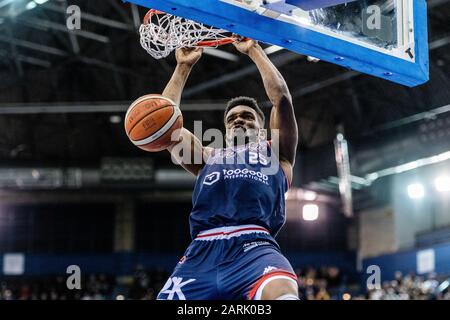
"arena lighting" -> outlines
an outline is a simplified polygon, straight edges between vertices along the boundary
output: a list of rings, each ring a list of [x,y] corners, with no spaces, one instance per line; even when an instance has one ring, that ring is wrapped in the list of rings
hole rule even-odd
[[[283,50],[284,48],[274,45],[270,46],[265,49],[264,50],[267,55],[270,55],[279,51]]]
[[[27,10],[31,10],[37,7],[37,3],[33,1],[31,1],[27,3],[25,7]]]
[[[342,298],[344,299],[342,300],[351,300],[351,295],[348,293],[344,293]]]
[[[317,200],[319,196],[315,191],[307,190],[299,188],[290,188],[289,191],[285,193],[285,200],[306,201],[315,201]]]
[[[367,186],[369,186],[376,180],[380,178],[396,174],[398,174],[413,170],[422,167],[450,160],[450,151],[448,151],[443,153],[429,157],[420,159],[398,166],[385,169],[375,172],[368,174],[364,177]]]
[[[109,118],[110,123],[114,124],[118,124],[122,122],[122,118],[118,115],[111,115]]]
[[[16,0],[0,0],[0,9],[7,6],[8,5],[14,1]]]
[[[307,56],[307,60],[308,62],[312,62],[315,63],[320,62],[320,59],[310,56]]]
[[[318,205],[314,204],[307,204],[303,206],[303,211],[302,215],[304,220],[307,221],[314,221],[318,219],[319,213],[319,209]]]
[[[437,191],[442,192],[449,192],[450,190],[450,176],[441,176],[435,179],[435,187]]]
[[[313,191],[304,191],[303,198],[304,200],[311,201],[315,201],[317,198],[317,193]]]
[[[447,280],[443,282],[443,283],[439,285],[438,290],[440,292],[442,292],[450,287],[450,279]]]
[[[419,183],[413,183],[415,184],[410,184],[407,189],[408,193],[408,196],[412,199],[419,199],[423,198],[425,194],[425,190],[423,185]]]
[[[46,3],[49,0],[35,0],[28,2],[26,6],[24,7],[28,10],[34,9],[35,8],[39,5]]]

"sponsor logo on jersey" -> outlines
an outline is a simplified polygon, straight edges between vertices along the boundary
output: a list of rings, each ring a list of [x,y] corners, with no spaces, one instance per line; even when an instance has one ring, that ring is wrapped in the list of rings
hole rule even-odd
[[[218,181],[219,181],[220,177],[220,172],[214,172],[206,176],[203,183],[206,185],[212,185]]]
[[[269,177],[259,171],[252,170],[245,168],[246,169],[241,169],[237,168],[239,169],[229,169],[231,170],[223,169],[222,171],[224,178],[224,180],[233,179],[251,179],[260,182],[264,184],[269,185],[268,181]]]
[[[248,169],[247,168],[241,169],[230,169],[229,170],[225,169],[222,170],[223,178],[224,180],[241,179],[249,179],[257,181],[266,185],[269,185],[269,176],[264,174],[259,171]],[[221,177],[221,172],[215,171],[205,176],[203,183],[205,185],[210,186],[214,184],[219,181]]]

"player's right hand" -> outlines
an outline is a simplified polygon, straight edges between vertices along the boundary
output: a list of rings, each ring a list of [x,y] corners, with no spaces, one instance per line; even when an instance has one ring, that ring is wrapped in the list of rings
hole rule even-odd
[[[181,48],[176,50],[176,59],[178,64],[183,64],[191,66],[195,65],[195,64],[201,57],[203,52],[203,48]]]
[[[252,49],[260,47],[257,41],[251,39],[238,36],[236,41],[233,44],[239,52],[243,53],[248,55]]]

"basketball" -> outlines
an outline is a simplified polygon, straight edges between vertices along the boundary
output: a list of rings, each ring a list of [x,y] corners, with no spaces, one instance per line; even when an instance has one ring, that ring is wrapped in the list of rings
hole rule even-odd
[[[174,141],[178,140],[180,130],[176,131],[177,129],[181,129],[183,125],[183,119],[179,108],[173,101],[160,95],[153,94],[141,97],[132,103],[126,114],[125,121],[125,130],[128,137],[134,145],[146,151],[153,152],[158,152],[167,149]]]

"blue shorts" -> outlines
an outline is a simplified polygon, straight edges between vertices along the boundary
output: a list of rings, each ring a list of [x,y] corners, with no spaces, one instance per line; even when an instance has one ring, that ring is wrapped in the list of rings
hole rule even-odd
[[[260,299],[262,291],[267,283],[275,279],[287,279],[297,284],[297,278],[288,260],[281,254],[277,243],[266,229],[255,225],[246,225],[233,227],[223,227],[201,232],[188,248],[172,274],[157,297],[160,300],[231,300]]]

